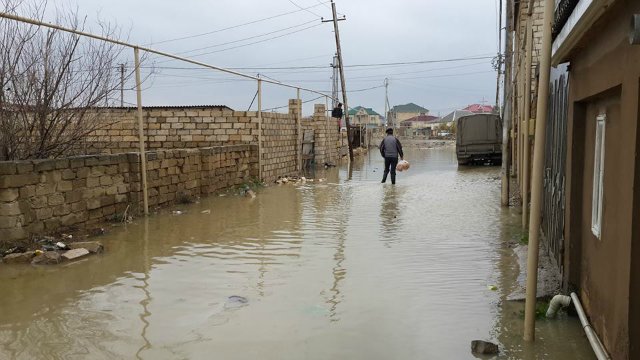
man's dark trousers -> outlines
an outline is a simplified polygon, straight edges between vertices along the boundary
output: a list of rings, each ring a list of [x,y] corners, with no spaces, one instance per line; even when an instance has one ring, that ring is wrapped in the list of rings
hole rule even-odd
[[[382,183],[386,183],[387,176],[391,171],[391,180],[392,184],[395,184],[396,180],[396,167],[398,163],[398,158],[396,157],[385,157],[385,167],[383,176]]]

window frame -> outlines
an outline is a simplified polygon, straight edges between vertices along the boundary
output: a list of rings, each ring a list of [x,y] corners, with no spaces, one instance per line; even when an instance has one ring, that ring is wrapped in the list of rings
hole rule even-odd
[[[593,173],[592,196],[592,221],[591,228],[592,232],[596,238],[601,239],[602,231],[602,227],[604,194],[604,178],[606,137],[606,114],[601,114],[596,117],[595,128],[594,154]]]

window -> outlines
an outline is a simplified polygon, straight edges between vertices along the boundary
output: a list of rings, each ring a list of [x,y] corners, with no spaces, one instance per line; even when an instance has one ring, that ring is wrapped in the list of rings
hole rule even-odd
[[[599,239],[601,238],[603,207],[603,190],[605,151],[605,135],[606,115],[599,115],[596,120],[595,148],[594,161],[593,189],[592,206],[592,233]]]

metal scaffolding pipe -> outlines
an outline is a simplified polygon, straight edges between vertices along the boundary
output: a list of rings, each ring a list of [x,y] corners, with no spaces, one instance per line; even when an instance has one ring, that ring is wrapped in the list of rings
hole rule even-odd
[[[543,21],[542,42],[540,56],[540,71],[538,87],[537,107],[535,129],[533,169],[531,182],[532,186],[528,252],[527,261],[526,297],[525,308],[524,341],[535,341],[535,307],[536,303],[539,244],[539,236],[541,221],[541,207],[542,199],[544,155],[546,138],[545,130],[546,126],[550,73],[551,49],[551,23],[553,18],[554,0],[545,0]]]
[[[135,74],[136,82],[137,106],[138,131],[141,168],[141,174],[143,198],[144,215],[149,215],[148,202],[147,182],[146,159],[143,120],[141,90],[141,82],[139,58],[139,51],[137,47],[134,47]]]
[[[532,44],[533,40],[532,33],[532,21],[530,12],[527,22],[527,27],[525,43],[526,49],[525,71],[524,74],[525,78],[524,85],[524,121],[522,134],[523,138],[523,162],[522,179],[523,183],[522,200],[522,227],[526,230],[528,223],[528,219],[530,172],[530,152],[529,129],[529,125],[531,102],[531,77],[532,55]]]
[[[102,36],[89,33],[37,20],[6,13],[0,11],[0,17],[12,20],[28,23],[33,25],[46,27],[75,34],[132,48],[137,48],[142,51],[155,54],[190,63],[196,65],[254,80],[260,80],[269,83],[295,89],[301,89],[313,93],[327,97],[331,96],[319,91],[277,81],[266,79],[262,79],[258,77],[247,74],[198,61],[146,47],[136,45],[119,40],[109,38]]]

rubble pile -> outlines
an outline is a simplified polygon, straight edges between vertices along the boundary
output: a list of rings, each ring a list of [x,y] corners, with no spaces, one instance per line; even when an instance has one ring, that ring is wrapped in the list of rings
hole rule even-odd
[[[103,253],[104,249],[103,245],[99,242],[95,241],[71,242],[74,236],[62,234],[60,238],[46,236],[36,241],[38,248],[34,250],[28,250],[24,247],[18,246],[9,249],[0,254],[2,263],[7,264],[22,264],[43,265],[50,265],[59,264],[63,262],[78,260],[92,254],[98,254]]]

